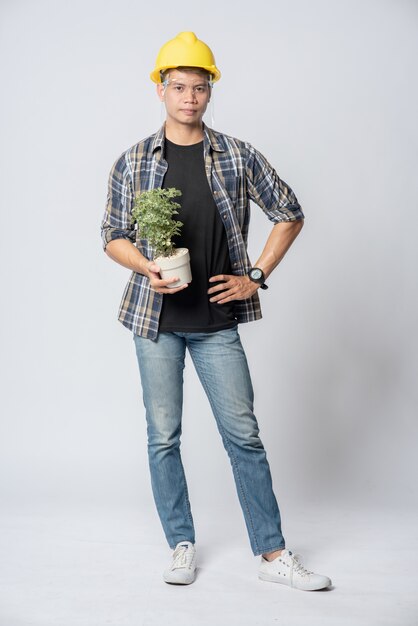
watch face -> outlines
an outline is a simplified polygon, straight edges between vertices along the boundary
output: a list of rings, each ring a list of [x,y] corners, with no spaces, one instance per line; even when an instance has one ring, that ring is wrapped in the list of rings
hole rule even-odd
[[[256,268],[257,269],[252,269],[250,273],[252,279],[254,280],[258,280],[262,278],[262,272],[260,269]]]

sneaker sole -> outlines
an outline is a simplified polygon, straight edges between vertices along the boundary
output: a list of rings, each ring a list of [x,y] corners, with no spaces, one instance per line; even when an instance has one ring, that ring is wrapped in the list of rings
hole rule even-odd
[[[261,572],[257,575],[259,579],[264,581],[277,583],[285,585],[295,589],[306,591],[313,591],[323,589],[328,587],[332,584],[330,579],[329,583],[321,585],[304,586],[292,585],[290,580],[278,579],[271,575],[263,572]]]

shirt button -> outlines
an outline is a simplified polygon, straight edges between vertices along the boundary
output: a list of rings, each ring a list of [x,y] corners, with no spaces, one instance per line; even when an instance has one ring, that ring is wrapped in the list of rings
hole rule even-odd
[[[227,219],[227,215],[225,212],[223,215],[224,220],[225,219]]]

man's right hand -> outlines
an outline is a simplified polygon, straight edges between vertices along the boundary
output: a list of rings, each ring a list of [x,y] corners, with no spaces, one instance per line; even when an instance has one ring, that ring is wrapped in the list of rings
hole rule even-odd
[[[175,277],[165,280],[161,279],[160,272],[160,268],[154,261],[150,261],[147,265],[147,275],[150,281],[150,285],[152,289],[158,293],[165,294],[171,294],[176,293],[188,287],[187,283],[176,288],[168,288],[168,285],[174,283],[180,279]]]
[[[140,273],[148,277],[150,281],[151,288],[157,292],[163,294],[173,294],[186,288],[188,284],[183,285],[179,287],[168,289],[168,285],[177,281],[176,277],[162,281],[160,274],[160,267],[154,262],[144,257],[137,247],[128,239],[119,238],[108,242],[105,250],[107,255],[116,262],[132,271]]]

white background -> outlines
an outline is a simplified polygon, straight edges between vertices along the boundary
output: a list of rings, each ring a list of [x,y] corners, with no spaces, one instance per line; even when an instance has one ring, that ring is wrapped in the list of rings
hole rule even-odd
[[[142,544],[141,525],[149,520],[147,541],[156,546],[166,545],[151,495],[146,448],[146,430],[132,334],[117,321],[117,309],[130,272],[110,260],[102,250],[99,232],[110,168],[122,151],[160,128],[163,113],[149,77],[160,45],[181,31],[190,29],[211,46],[223,77],[214,87],[215,129],[250,142],[265,155],[296,194],[307,216],[304,230],[269,281],[270,289],[261,294],[264,320],[240,327],[256,391],[256,411],[282,513],[284,536],[310,550],[319,535],[306,536],[306,525],[343,510],[348,533],[338,534],[338,522],[330,524],[323,541],[347,546],[366,531],[376,533],[366,519],[393,520],[379,539],[382,550],[396,545],[400,536],[408,547],[417,541],[401,529],[416,516],[417,360],[417,103],[418,4],[411,0],[315,1],[177,3],[171,2],[21,1],[2,0],[0,57],[2,67],[1,140],[1,380],[0,487],[6,527],[12,531],[17,520],[63,514],[66,520],[92,510],[107,518],[122,512],[114,532],[122,533],[126,519],[133,520],[132,542]],[[237,538],[239,549],[251,555],[229,463],[206,400],[189,362],[186,377],[182,451],[199,541],[205,542],[204,533],[226,546]],[[257,257],[272,225],[255,205],[249,239],[252,260]],[[7,608],[8,626],[49,621],[19,621],[19,601]],[[150,611],[142,623],[110,614],[114,624],[160,624]],[[11,582],[6,568],[1,577],[18,596],[19,575]],[[67,610],[68,624],[84,623],[77,614]]]

